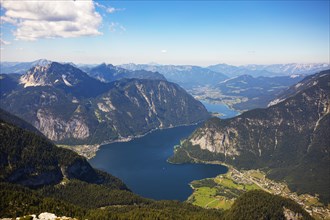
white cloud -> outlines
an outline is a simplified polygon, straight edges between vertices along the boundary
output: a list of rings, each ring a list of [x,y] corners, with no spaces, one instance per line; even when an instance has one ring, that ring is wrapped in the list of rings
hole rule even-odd
[[[161,49],[161,53],[167,53],[167,50],[163,49],[162,51]]]
[[[5,10],[5,14],[1,18],[2,22],[7,22],[15,25],[16,27],[14,34],[17,39],[24,40],[35,40],[39,38],[55,38],[60,37],[67,38],[71,37],[90,36],[100,35],[101,34],[98,30],[103,18],[95,10],[94,4],[92,0],[78,0],[52,1],[36,0],[34,1],[2,1],[1,5]]]
[[[97,2],[95,2],[95,5],[99,7],[100,8],[101,8],[106,11],[106,12],[110,14],[114,13],[118,11],[122,11],[126,9],[122,8],[116,8],[109,6],[111,7],[107,7]]]
[[[7,45],[11,44],[11,42],[3,40],[4,39],[0,38],[0,44],[3,45]]]
[[[2,24],[6,23],[17,24],[17,20],[9,17],[3,16],[0,17],[1,23]]]
[[[115,8],[111,7],[109,7],[109,9],[108,7],[106,11],[109,13],[113,13],[117,10]]]
[[[111,22],[110,26],[109,27],[109,28],[111,32],[115,32],[119,30],[123,32],[127,31],[126,30],[126,28],[120,24],[116,22]]]

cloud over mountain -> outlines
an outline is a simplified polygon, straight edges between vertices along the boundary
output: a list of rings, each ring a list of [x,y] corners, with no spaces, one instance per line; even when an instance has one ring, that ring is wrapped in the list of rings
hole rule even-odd
[[[1,17],[2,21],[10,23],[17,27],[14,33],[15,37],[20,40],[35,40],[41,38],[63,38],[100,35],[101,33],[98,29],[102,21],[101,15],[95,11],[95,7],[92,0],[78,0],[74,1],[70,0],[64,1],[45,1],[40,0],[36,1],[2,1],[1,5],[5,10],[5,14]]]

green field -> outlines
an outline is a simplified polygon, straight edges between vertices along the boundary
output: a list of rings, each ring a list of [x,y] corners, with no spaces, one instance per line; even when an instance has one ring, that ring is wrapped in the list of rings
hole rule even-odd
[[[190,202],[195,205],[205,208],[210,208],[223,209],[225,210],[230,208],[234,201],[233,199],[227,199],[226,197],[220,196],[217,195],[217,188],[203,187],[201,187],[196,189],[192,196],[189,198],[188,202]]]
[[[235,199],[245,192],[256,189],[260,189],[260,187],[253,183],[246,184],[238,183],[232,179],[232,174],[230,170],[228,173],[212,178],[205,179],[193,181],[191,184],[194,190],[193,194],[189,197],[188,202],[201,207],[206,208],[211,208],[222,209],[226,210],[230,208],[234,202]],[[262,173],[258,177],[262,178]],[[255,174],[258,175],[258,173]]]

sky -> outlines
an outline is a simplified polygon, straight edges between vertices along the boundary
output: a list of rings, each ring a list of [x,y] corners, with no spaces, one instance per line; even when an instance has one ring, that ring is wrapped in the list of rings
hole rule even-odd
[[[44,58],[54,61],[93,64],[105,62],[115,64],[134,63],[184,64],[205,66],[220,63],[225,63],[234,65],[255,64],[300,63],[330,63],[330,14],[330,1],[219,1],[150,1],[132,1],[54,0],[43,1],[39,0],[1,0],[1,33],[0,37],[1,45],[1,61],[31,61]]]

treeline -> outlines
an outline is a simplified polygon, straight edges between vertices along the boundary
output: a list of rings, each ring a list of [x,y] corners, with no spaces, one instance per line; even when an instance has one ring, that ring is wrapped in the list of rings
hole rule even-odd
[[[153,200],[146,199],[126,190],[121,190],[110,188],[106,186],[102,185],[92,184],[77,180],[71,180],[66,183],[62,185],[55,185],[57,186],[49,185],[44,187],[38,190],[40,196],[50,197],[73,204],[86,209],[96,208],[114,205],[123,205],[146,204],[150,204]]]
[[[21,186],[8,183],[0,183],[0,217],[12,217],[12,218],[26,215],[31,214],[38,214],[45,211],[49,212],[54,213],[59,216],[64,216],[76,217],[80,219],[87,214],[87,210],[75,205],[51,198],[46,198],[41,196],[35,191]]]
[[[276,220],[283,220],[287,219],[284,214],[284,208],[289,209],[295,216],[299,216],[298,220],[299,219],[312,220],[313,218],[293,200],[281,197],[277,195],[273,195],[261,190],[252,190],[241,195],[235,202],[229,211],[225,214],[224,219],[227,220],[247,220],[251,219]]]
[[[112,198],[107,197],[103,199],[101,195],[99,199],[104,200],[109,199],[105,204],[113,203],[118,205],[101,208],[100,203],[91,204],[96,201],[96,197],[89,202],[85,203],[81,201],[82,198],[87,199],[85,194],[99,195],[100,191],[85,192],[84,189],[74,189],[75,195],[66,195],[74,197],[67,197],[62,194],[64,200],[41,196],[40,191],[33,190],[17,185],[6,183],[0,183],[0,217],[8,217],[12,218],[32,214],[38,214],[42,212],[48,212],[53,213],[58,216],[63,216],[74,217],[80,219],[92,219],[96,220],[117,219],[189,219],[222,219],[223,213],[218,210],[208,210],[197,207],[190,204],[183,203],[176,201],[154,201],[141,198],[138,199],[136,195],[123,194],[117,190],[114,193]],[[70,200],[75,201],[74,203],[83,205],[75,205],[66,201]],[[137,204],[133,203],[132,197],[136,199]],[[117,202],[122,203],[120,206]],[[141,204],[141,201],[146,202]]]
[[[58,216],[67,216],[82,219],[104,220],[111,219],[139,219],[143,220],[166,219],[171,219],[175,220],[186,219],[192,220],[196,219],[243,220],[253,220],[257,219],[268,220],[277,220],[286,219],[284,213],[284,208],[288,209],[294,215],[299,217],[299,219],[310,220],[312,219],[307,212],[302,209],[298,204],[291,200],[279,196],[275,196],[260,190],[256,190],[250,191],[242,195],[236,200],[231,209],[225,212],[213,209],[204,209],[187,203],[183,203],[176,201],[160,201],[146,200],[145,203],[130,204],[129,199],[126,205],[124,204],[125,196],[122,200],[123,204],[119,205],[107,206],[102,208],[95,205],[90,204],[74,205],[65,201],[71,200],[64,196],[65,200],[41,196],[40,192],[17,185],[6,183],[0,183],[0,217],[15,217],[44,212],[51,212]],[[79,194],[86,194],[83,189],[74,197],[79,201]],[[107,198],[113,201],[119,198]],[[75,202],[77,204],[81,202]]]

